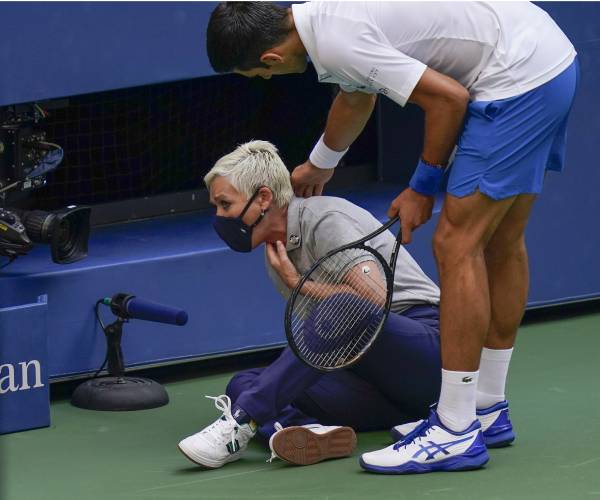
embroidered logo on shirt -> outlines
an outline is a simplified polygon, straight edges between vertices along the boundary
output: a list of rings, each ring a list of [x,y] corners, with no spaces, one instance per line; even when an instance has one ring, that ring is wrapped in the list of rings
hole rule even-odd
[[[367,84],[370,88],[372,88],[379,71],[376,67],[372,67],[370,71],[366,80]]]

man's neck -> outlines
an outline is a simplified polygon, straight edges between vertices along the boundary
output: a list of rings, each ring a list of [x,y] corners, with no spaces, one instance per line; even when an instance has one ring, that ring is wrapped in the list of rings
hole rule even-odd
[[[296,55],[302,55],[306,57],[308,56],[306,49],[300,37],[296,28],[292,10],[290,7],[288,10],[288,17],[290,29],[290,32],[284,43],[288,44],[292,52]]]

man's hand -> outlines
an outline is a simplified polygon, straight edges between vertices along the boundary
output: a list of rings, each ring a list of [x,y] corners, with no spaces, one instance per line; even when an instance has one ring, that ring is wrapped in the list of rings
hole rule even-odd
[[[402,230],[402,244],[407,244],[411,242],[412,238],[412,231],[429,220],[431,218],[434,202],[434,196],[426,196],[416,192],[410,188],[407,188],[398,196],[393,201],[388,211],[388,216],[391,217],[399,216]]]
[[[325,184],[330,180],[333,175],[334,169],[321,169],[314,166],[308,159],[306,162],[296,167],[291,174],[291,180],[296,196],[308,198],[314,195],[321,195]]]
[[[288,257],[285,246],[280,240],[275,243],[266,243],[266,249],[267,257],[270,264],[276,271],[283,282],[288,288],[293,289],[299,283],[300,276],[295,267]]]

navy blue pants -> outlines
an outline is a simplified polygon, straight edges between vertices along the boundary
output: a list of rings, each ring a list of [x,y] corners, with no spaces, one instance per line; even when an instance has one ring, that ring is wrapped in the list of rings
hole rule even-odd
[[[249,369],[236,374],[229,383],[226,392],[235,404],[245,410],[259,425],[259,433],[267,439],[274,431],[273,424],[278,420],[284,427],[318,422],[325,425],[347,425],[358,431],[386,429],[398,424],[425,417],[429,406],[439,398],[441,368],[438,307],[429,306],[414,306],[400,315],[391,313],[379,337],[364,358],[348,369],[325,373],[318,372],[301,362],[289,348],[284,349],[279,358],[266,368]]]

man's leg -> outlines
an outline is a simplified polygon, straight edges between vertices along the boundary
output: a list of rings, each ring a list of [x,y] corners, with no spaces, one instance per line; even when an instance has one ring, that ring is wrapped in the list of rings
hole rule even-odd
[[[482,467],[489,459],[479,421],[476,416],[476,395],[479,360],[483,343],[489,329],[491,315],[487,273],[484,252],[490,239],[515,200],[516,196],[498,202],[477,192],[463,198],[447,195],[434,239],[434,249],[441,283],[440,326],[442,362],[442,380],[439,403],[428,419],[422,422],[397,443],[385,449],[363,454],[360,460],[361,467],[371,472],[400,474],[441,470],[467,470]]]
[[[490,240],[485,250],[485,260],[489,286],[491,309],[491,320],[481,357],[480,372],[477,393],[477,407],[484,409],[504,401],[506,378],[518,327],[521,321],[526,305],[529,282],[528,258],[525,242],[525,230],[536,195],[519,195]]]
[[[482,348],[490,326],[491,310],[485,252],[488,243],[515,201],[516,196],[497,201],[477,192],[463,198],[447,195],[433,242],[441,287],[440,322],[442,365],[442,385],[438,410],[438,414],[443,424],[454,431],[462,431],[475,420],[475,403],[479,363]]]

